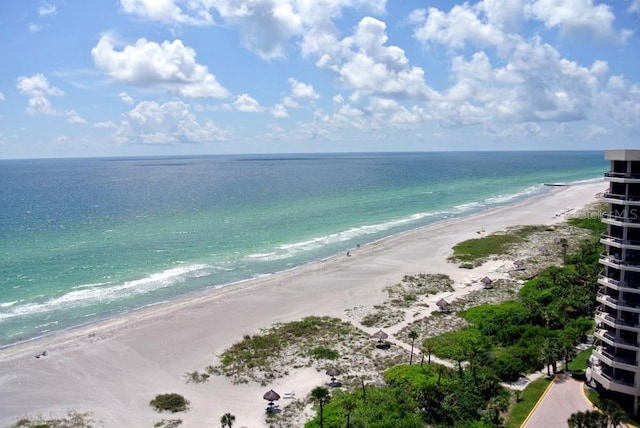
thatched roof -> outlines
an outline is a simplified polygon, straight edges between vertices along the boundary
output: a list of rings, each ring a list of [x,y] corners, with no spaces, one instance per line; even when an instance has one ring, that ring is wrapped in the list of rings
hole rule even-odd
[[[340,375],[341,373],[336,367],[332,366],[328,368],[326,372],[327,375],[333,377]]]
[[[264,399],[271,402],[274,401],[276,401],[280,399],[280,395],[273,390],[269,390],[268,392],[264,394],[263,399]]]
[[[379,330],[379,331],[373,334],[372,333],[372,337],[376,338],[380,340],[384,340],[384,339],[388,338],[388,334],[384,332],[381,330]]]
[[[449,305],[450,304],[443,299],[440,299],[437,303],[436,301],[436,306],[441,307],[448,307]]]

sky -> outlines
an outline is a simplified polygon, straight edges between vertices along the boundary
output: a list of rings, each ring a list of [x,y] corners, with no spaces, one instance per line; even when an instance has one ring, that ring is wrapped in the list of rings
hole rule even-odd
[[[397,0],[1,0],[0,9],[0,159],[23,158],[271,153],[437,151],[460,150],[600,150],[610,148],[640,148],[640,0],[487,0],[481,1]]]

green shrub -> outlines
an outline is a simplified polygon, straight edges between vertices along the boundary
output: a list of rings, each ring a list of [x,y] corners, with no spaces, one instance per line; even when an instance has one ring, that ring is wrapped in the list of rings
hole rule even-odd
[[[309,351],[309,355],[317,359],[321,359],[334,360],[339,359],[340,355],[338,351],[325,347],[319,346]]]
[[[189,402],[186,398],[179,394],[175,393],[168,393],[166,394],[160,394],[150,401],[150,405],[158,411],[169,411],[173,413],[184,411],[188,409]]]

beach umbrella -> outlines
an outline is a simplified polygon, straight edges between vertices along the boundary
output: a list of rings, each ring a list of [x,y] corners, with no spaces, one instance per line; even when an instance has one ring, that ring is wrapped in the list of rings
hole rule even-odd
[[[484,285],[484,288],[492,288],[493,279],[492,281],[489,277],[485,277],[480,280]]]
[[[388,338],[388,334],[387,334],[381,330],[380,330],[373,334],[372,333],[372,337],[376,338],[380,341],[382,341]]]
[[[276,401],[280,399],[280,395],[272,389],[266,393],[264,394],[263,399],[267,400],[269,402],[269,406],[272,407],[274,403],[272,402]]]
[[[332,366],[327,369],[326,374],[330,376],[331,380],[331,383],[335,383],[336,377],[337,376],[341,374],[341,373],[336,367]]]
[[[440,299],[437,303],[436,301],[436,306],[438,306],[441,312],[448,312],[449,303],[444,300],[445,299]]]

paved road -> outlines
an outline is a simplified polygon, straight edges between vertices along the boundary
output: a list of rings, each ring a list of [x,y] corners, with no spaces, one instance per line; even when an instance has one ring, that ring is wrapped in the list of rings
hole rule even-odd
[[[594,410],[594,406],[587,399],[583,393],[583,383],[563,375],[559,375],[555,379],[527,421],[523,424],[522,428],[568,428],[567,422],[571,414],[580,411]]]

